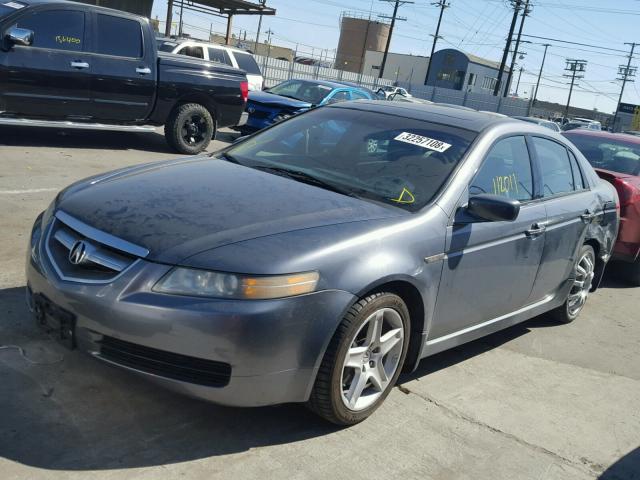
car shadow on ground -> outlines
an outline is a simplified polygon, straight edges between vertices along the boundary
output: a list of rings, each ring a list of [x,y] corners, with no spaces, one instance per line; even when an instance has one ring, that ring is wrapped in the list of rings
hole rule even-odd
[[[598,480],[636,480],[640,479],[640,446],[625,455],[612,465],[598,477]]]
[[[261,446],[288,444],[337,432],[339,428],[323,421],[300,405],[292,405],[247,409],[221,407],[173,393],[119,369],[108,366],[76,351],[68,351],[37,329],[25,305],[23,287],[0,290],[0,345],[16,344],[26,349],[27,358],[52,364],[32,365],[15,350],[0,350],[0,457],[29,466],[53,470],[100,470],[144,467],[184,462],[209,457],[242,452]],[[401,375],[399,383],[405,383],[446,368],[498,347],[535,329],[556,325],[544,315],[524,323],[431,357],[421,363],[414,373]],[[622,469],[638,467],[638,452],[619,462]],[[611,466],[612,474],[619,472]]]
[[[167,144],[163,135],[157,132],[126,132],[87,130],[27,127],[0,126],[0,145],[9,146],[34,147],[50,147],[67,149],[116,150],[138,150],[156,153],[174,153]]]

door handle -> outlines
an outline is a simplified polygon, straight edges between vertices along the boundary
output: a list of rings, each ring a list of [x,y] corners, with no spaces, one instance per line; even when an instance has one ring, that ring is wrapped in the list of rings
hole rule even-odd
[[[136,69],[136,73],[137,73],[141,75],[146,75],[151,73],[151,69],[148,67],[139,67],[137,68]]]
[[[90,67],[89,63],[82,61],[72,61],[71,60],[70,65],[72,68],[81,69],[86,69]]]
[[[525,235],[529,238],[535,238],[543,234],[546,230],[546,225],[543,223],[536,223],[531,226],[531,228],[525,231]]]

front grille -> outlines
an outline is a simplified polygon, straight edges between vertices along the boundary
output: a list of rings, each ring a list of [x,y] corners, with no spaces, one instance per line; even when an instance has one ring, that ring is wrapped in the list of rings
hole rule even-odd
[[[90,238],[75,230],[58,218],[55,218],[48,233],[46,241],[46,247],[49,257],[57,272],[63,279],[71,281],[100,283],[111,281],[133,263],[137,257]],[[71,258],[71,251],[78,242],[82,242],[82,254],[78,263],[72,263]]]
[[[228,385],[231,374],[231,366],[226,363],[197,358],[151,348],[128,342],[104,335],[99,342],[100,346],[99,356],[114,363],[148,373],[184,382],[213,387],[222,387]]]

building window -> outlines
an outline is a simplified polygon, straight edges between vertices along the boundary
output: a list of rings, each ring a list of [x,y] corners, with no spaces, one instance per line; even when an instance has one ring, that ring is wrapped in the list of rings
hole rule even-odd
[[[437,80],[444,81],[452,81],[455,74],[455,70],[441,70],[437,75]]]
[[[477,75],[473,73],[470,73],[468,79],[468,85],[471,86],[475,86],[476,83]]]
[[[492,90],[495,88],[497,82],[497,78],[489,77],[485,76],[483,80],[482,87],[483,89]]]

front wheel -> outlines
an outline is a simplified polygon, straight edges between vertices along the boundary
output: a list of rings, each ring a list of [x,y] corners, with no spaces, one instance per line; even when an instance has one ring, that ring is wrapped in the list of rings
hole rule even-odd
[[[206,149],[215,133],[215,123],[209,111],[203,105],[192,103],[188,103],[175,108],[169,117],[165,126],[165,137],[170,147],[180,153],[194,155]]]
[[[365,298],[353,305],[341,322],[328,347],[318,373],[308,406],[317,414],[338,425],[353,425],[367,418],[380,406],[397,380],[407,352],[410,328],[409,312],[403,300],[393,293],[376,293]]]
[[[578,259],[574,267],[574,281],[565,303],[551,312],[552,317],[557,321],[561,323],[569,323],[577,318],[586,303],[593,281],[595,269],[596,258],[594,249],[589,245],[583,245],[578,256]]]

